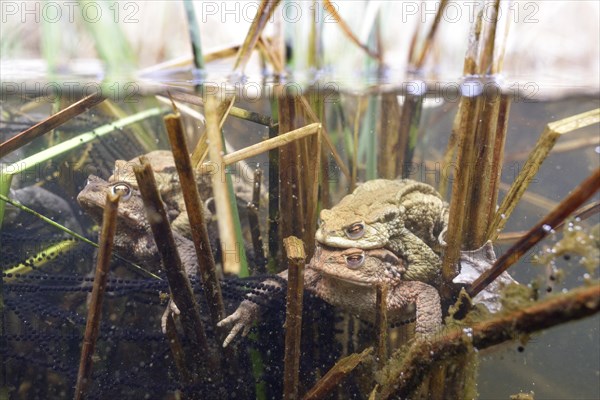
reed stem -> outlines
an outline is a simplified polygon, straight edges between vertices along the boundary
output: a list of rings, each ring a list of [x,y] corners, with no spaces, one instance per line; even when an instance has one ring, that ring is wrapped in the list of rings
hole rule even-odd
[[[69,121],[78,115],[86,111],[105,100],[99,91],[86,97],[45,119],[37,124],[6,141],[0,144],[0,159],[37,138]]]
[[[404,355],[400,363],[394,355],[386,367],[386,381],[379,389],[377,399],[400,398],[412,398],[412,394],[424,379],[440,361],[465,354],[474,347],[480,350],[510,340],[564,323],[593,315],[600,311],[600,285],[573,290],[566,294],[562,294],[510,313],[496,316],[488,320],[476,324],[468,329],[469,336],[465,335],[465,329],[453,329],[432,339],[416,341]]]
[[[111,256],[115,234],[119,200],[120,196],[114,196],[107,194],[103,215],[103,222],[101,231],[99,249],[90,302],[89,304],[86,324],[84,336],[82,344],[80,361],[74,397],[77,400],[83,399],[87,397],[87,392],[91,382],[94,352],[99,334],[102,315],[102,305],[109,272]]]
[[[206,364],[207,357],[211,366],[217,365],[210,353],[203,325],[200,316],[200,309],[194,297],[193,290],[186,271],[181,261],[167,215],[157,188],[152,167],[145,156],[140,156],[140,165],[134,165],[134,171],[143,201],[147,216],[161,259],[163,267],[166,273],[172,298],[179,309],[181,314],[181,323],[186,336],[190,342],[190,347],[196,367]],[[198,368],[194,368],[193,377],[194,382],[209,378],[199,373]]]
[[[496,261],[492,267],[477,278],[467,291],[472,298],[476,295],[519,259],[530,249],[550,233],[572,213],[594,194],[600,187],[600,168],[598,168],[574,190],[553,210],[540,221],[524,236]]]
[[[189,153],[185,140],[185,134],[179,113],[165,116],[164,120],[173,152],[173,156],[178,174],[186,208],[199,267],[198,274],[203,287],[213,326],[216,330],[216,324],[225,317],[225,313],[221,291],[220,283],[217,277],[217,272],[204,216],[204,210],[198,189]]]
[[[306,255],[304,249],[304,243],[296,237],[291,236],[284,239],[284,247],[289,263],[286,308],[285,337],[284,378],[284,388],[283,399],[298,399],[299,370],[302,316],[302,311],[304,280],[304,266]]]
[[[387,359],[387,332],[388,328],[387,305],[388,288],[386,284],[377,286],[376,301],[376,307],[375,324],[377,336],[377,342],[376,355],[379,368],[383,367]]]
[[[214,197],[222,251],[223,257],[222,263],[224,272],[236,274],[240,272],[241,261],[239,258],[238,246],[243,244],[237,243],[235,229],[232,206],[226,176],[226,164],[224,160],[225,151],[221,134],[219,127],[219,116],[217,99],[213,96],[209,96],[207,102],[205,110],[206,114],[206,128],[207,138],[210,143],[209,150],[210,161],[218,168],[211,176]]]

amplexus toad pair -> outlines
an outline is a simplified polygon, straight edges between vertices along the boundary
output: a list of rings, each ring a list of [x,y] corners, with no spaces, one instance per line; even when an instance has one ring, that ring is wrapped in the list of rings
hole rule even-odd
[[[375,318],[375,304],[377,285],[387,285],[387,298],[388,320],[393,323],[416,314],[416,333],[425,335],[435,332],[441,324],[441,314],[440,298],[437,290],[441,277],[441,252],[446,244],[443,239],[448,223],[448,206],[432,186],[411,180],[391,180],[377,179],[362,184],[352,193],[346,196],[333,208],[321,211],[319,228],[316,233],[317,248],[305,271],[305,288],[334,306],[342,308],[364,320],[373,322]],[[259,311],[258,306],[250,300],[245,300],[233,314],[221,322],[220,326],[233,326],[225,342],[226,346],[241,330],[245,335]],[[285,270],[280,276],[287,277]]]
[[[387,285],[388,322],[394,323],[416,316],[416,334],[425,335],[435,332],[441,324],[440,298],[437,289],[441,281],[441,255],[445,245],[444,238],[448,223],[448,206],[431,186],[411,180],[388,180],[378,179],[364,183],[329,210],[322,210],[316,237],[318,246],[305,270],[305,288],[332,305],[341,308],[366,321],[374,322],[377,286]],[[87,185],[78,196],[79,204],[96,219],[100,221],[106,192],[118,192],[123,195],[119,206],[117,235],[115,239],[115,250],[139,261],[155,263],[159,261],[158,252],[149,228],[142,201],[131,172],[132,162],[117,161],[114,175],[107,181],[91,175]],[[198,266],[193,245],[188,236],[189,228],[172,156],[169,152],[153,152],[150,156],[173,229],[178,251],[188,274],[194,274]],[[259,306],[249,296],[234,313],[219,323],[220,327],[232,327],[223,345],[231,342],[239,332],[247,333],[260,312]],[[467,283],[476,277],[463,276],[463,270],[476,274],[488,268],[495,258],[490,244],[474,252],[461,252],[461,275],[454,281]],[[203,199],[211,199],[212,193],[209,180],[199,176],[198,182]],[[249,201],[251,191],[244,187],[236,187],[236,194],[241,205]],[[214,239],[218,233],[214,222],[209,216],[209,235]],[[272,279],[267,282],[277,286],[281,280]],[[210,207],[205,206],[205,213],[211,214]],[[287,279],[287,270],[279,275]]]

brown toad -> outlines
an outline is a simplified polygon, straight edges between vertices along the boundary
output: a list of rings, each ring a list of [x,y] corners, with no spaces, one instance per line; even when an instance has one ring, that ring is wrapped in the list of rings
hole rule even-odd
[[[375,179],[361,185],[352,193],[344,197],[339,203],[329,210],[322,210],[320,216],[321,222],[316,234],[317,241],[328,246],[339,248],[356,248],[365,249],[386,248],[405,258],[408,264],[404,276],[406,280],[416,280],[432,283],[438,281],[441,263],[440,254],[445,244],[443,239],[448,223],[448,206],[434,188],[426,184],[407,179],[401,180]]]
[[[171,223],[173,229],[191,240],[191,231],[183,197],[179,183],[179,179],[172,152],[164,150],[156,150],[145,155],[152,166],[159,191],[168,211],[173,219]],[[213,202],[212,186],[210,174],[197,171],[196,180],[200,197],[204,202],[204,211],[211,239],[218,239],[218,230],[216,224],[211,224],[215,217],[215,210]],[[115,169],[113,174],[108,180],[109,184],[121,182],[127,184],[137,190],[137,181],[132,167],[140,164],[137,157],[129,161],[119,160],[115,161]],[[238,210],[240,214],[240,220],[245,222],[247,218],[246,212],[246,205],[252,200],[252,186],[241,180],[234,179],[234,189],[238,203]]]
[[[343,309],[366,321],[374,322],[375,316],[376,289],[379,284],[388,286],[387,309],[390,323],[398,322],[416,314],[416,333],[422,335],[428,335],[436,331],[441,325],[441,310],[439,294],[435,288],[423,282],[415,281],[403,281],[402,276],[405,269],[405,262],[388,249],[365,250],[356,248],[343,250],[318,246],[314,256],[306,267],[304,275],[304,288],[332,305]],[[245,299],[234,313],[220,322],[218,326],[231,326],[231,330],[223,345],[227,346],[241,330],[245,336],[260,312],[258,304]],[[287,270],[279,275],[287,279]],[[275,285],[279,285],[276,280],[266,282]]]
[[[94,175],[90,175],[86,185],[78,195],[77,200],[80,205],[96,222],[101,223],[106,200],[106,193],[121,194],[119,203],[117,219],[117,227],[114,240],[114,248],[118,254],[136,261],[151,265],[160,261],[156,245],[146,217],[144,206],[139,190],[133,187],[128,182],[108,182]],[[188,274],[195,274],[197,266],[195,250],[192,242],[174,230],[173,234],[181,257]]]
[[[82,208],[98,223],[102,223],[103,213],[107,193],[121,194],[117,214],[117,226],[113,243],[115,252],[126,258],[151,266],[161,264],[159,253],[147,218],[142,198],[138,189],[123,181],[112,183],[90,174],[87,184],[79,194],[77,200]],[[174,230],[173,235],[180,259],[187,275],[196,275],[198,270],[198,260],[193,242]],[[162,331],[166,332],[166,324],[169,313],[179,314],[179,310],[172,300],[161,318]]]

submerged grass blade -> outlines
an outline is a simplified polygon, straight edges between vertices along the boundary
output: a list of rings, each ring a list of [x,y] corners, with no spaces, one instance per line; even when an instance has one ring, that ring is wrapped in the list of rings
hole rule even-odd
[[[157,142],[153,131],[140,124],[135,124],[130,127],[133,133],[132,138],[137,142],[144,153],[147,153],[157,149]],[[100,103],[98,107],[99,111],[103,111],[108,115],[112,115],[117,121],[127,117],[129,113],[123,109],[120,105],[108,99],[107,101]]]
[[[52,147],[21,160],[8,165],[0,165],[0,194],[7,197],[10,187],[12,176],[16,175],[35,167],[40,164],[53,159],[105,135],[122,129],[129,125],[160,114],[163,111],[159,108],[152,108],[108,124],[102,126],[96,129],[60,143]],[[0,202],[0,225],[2,224],[4,213],[4,203]]]
[[[231,174],[227,173],[226,176],[226,181],[228,189],[230,206],[232,213],[232,217],[234,224],[234,230],[237,247],[236,246],[237,257],[239,261],[239,266],[238,277],[247,277],[250,275],[249,271],[242,230],[238,207],[237,196],[236,198]]]
[[[19,203],[14,201],[2,194],[0,194],[0,204],[8,203],[22,210],[35,216],[41,220],[73,237],[87,244],[97,248],[98,244],[95,243],[75,232],[61,225],[49,218],[44,216],[29,208]],[[132,262],[122,257],[117,254],[113,254],[113,256],[124,262],[128,265],[145,274],[156,279],[161,279],[160,277]]]
[[[129,125],[157,115],[163,112],[161,108],[152,108],[99,127],[91,131],[60,143],[54,146],[14,163],[4,166],[1,173],[5,175],[15,175],[30,169],[42,163],[64,154],[105,135],[122,129]]]

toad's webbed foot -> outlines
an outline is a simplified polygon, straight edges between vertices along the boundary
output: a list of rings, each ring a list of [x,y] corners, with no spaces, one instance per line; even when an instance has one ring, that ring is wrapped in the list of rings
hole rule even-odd
[[[234,313],[222,320],[216,325],[219,327],[227,327],[231,326],[231,330],[223,342],[223,347],[226,347],[237,335],[241,330],[243,338],[247,335],[252,325],[258,316],[259,312],[259,306],[255,303],[245,299],[238,307]]]

